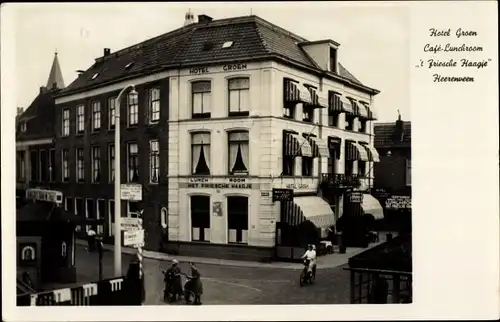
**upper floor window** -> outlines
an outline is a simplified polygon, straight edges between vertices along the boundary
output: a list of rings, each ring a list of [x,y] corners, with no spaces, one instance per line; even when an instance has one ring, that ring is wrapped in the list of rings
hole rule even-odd
[[[68,136],[70,132],[70,110],[67,108],[62,110],[62,136]]]
[[[249,173],[249,131],[236,131],[228,133],[229,140],[228,141],[229,151],[228,155],[229,167],[228,171],[230,174],[239,173]]]
[[[294,119],[295,115],[295,111],[297,102],[298,92],[296,83],[290,79],[285,78],[283,84],[284,88],[283,89],[284,93],[283,98],[283,117],[288,118]]]
[[[83,105],[78,105],[77,108],[77,132],[80,133],[84,132],[85,128],[85,106]]]
[[[229,98],[229,116],[248,116],[250,108],[250,98],[249,91],[250,87],[249,78],[235,78],[229,80],[228,84]]]
[[[48,164],[49,176],[49,181],[54,183],[56,175],[55,162],[55,149],[50,149],[49,152]]]
[[[114,144],[110,144],[108,147],[108,158],[109,182],[114,182],[114,177],[115,173],[114,168],[115,170],[115,153]]]
[[[211,142],[210,133],[206,132],[201,133],[192,133],[191,151],[192,163],[191,161],[192,170],[192,174],[202,175],[206,175],[210,174],[210,144]]]
[[[346,124],[345,129],[351,131],[353,131],[354,127],[354,123],[356,118],[353,114],[350,114],[346,113],[345,116],[345,120]]]
[[[69,154],[67,149],[63,149],[61,152],[62,166],[62,181],[65,182],[69,181],[70,176],[69,173]]]
[[[159,161],[160,163],[159,156],[159,141],[157,140],[154,140],[150,141],[150,157],[149,155],[150,161],[150,182],[153,183],[158,183],[159,181]]]
[[[329,68],[331,72],[337,73],[337,49],[333,48],[330,48],[330,64]]]
[[[138,182],[139,178],[138,176],[139,166],[138,148],[138,144],[136,143],[129,143],[127,152],[128,154],[128,173],[127,178],[128,182]]]
[[[77,148],[76,150],[77,170],[77,182],[84,182],[84,149],[82,148]]]
[[[26,132],[27,130],[27,121],[22,121],[20,124],[20,131],[22,132]]]
[[[193,118],[209,118],[211,114],[211,81],[199,81],[192,83],[192,112]]]
[[[92,182],[95,183],[99,183],[100,181],[100,158],[101,154],[100,147],[96,146],[93,146],[91,151],[92,155]]]
[[[134,126],[138,124],[138,117],[139,113],[138,108],[139,110],[138,99],[138,95],[128,95],[127,98],[128,115],[127,121],[128,119],[128,126]]]
[[[113,97],[108,99],[108,128],[110,129],[114,129],[115,125],[115,110],[117,102],[117,98],[115,97]]]
[[[95,131],[99,130],[101,126],[101,113],[100,102],[98,101],[92,103],[92,130]]]
[[[406,184],[407,186],[411,186],[411,159],[406,159]]]
[[[25,181],[25,175],[26,177],[25,170],[26,168],[25,151],[17,151],[17,166],[16,170],[17,174],[17,181],[21,182]]]
[[[158,88],[153,88],[149,90],[149,103],[148,101],[149,109],[149,121],[151,122],[155,122],[159,121],[160,117],[160,88],[156,87]]]

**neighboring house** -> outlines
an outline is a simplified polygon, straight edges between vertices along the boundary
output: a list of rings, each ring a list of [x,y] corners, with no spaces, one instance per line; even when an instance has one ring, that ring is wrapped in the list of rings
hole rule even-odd
[[[58,93],[64,86],[62,75],[57,54],[56,52],[52,65],[46,86],[40,87],[40,92],[30,105],[23,113],[16,117],[16,185],[17,195],[23,200],[26,188],[48,188],[56,179],[58,169],[56,166],[54,145],[55,123],[55,108],[54,95]]]
[[[384,207],[386,216],[392,221],[396,220],[404,214],[409,215],[403,220],[408,220],[411,210],[411,179],[412,175],[411,168],[411,122],[404,122],[399,115],[397,122],[391,123],[375,123],[375,146],[379,153],[380,157],[380,162],[375,165],[375,177],[374,186],[375,190],[374,194],[378,197]]]
[[[373,179],[372,167],[379,157],[373,146],[373,97],[380,92],[364,85],[341,65],[342,51],[336,42],[328,39],[311,42],[258,17],[250,16],[216,20],[201,14],[195,24],[192,13],[187,13],[184,27],[113,53],[106,48],[103,56],[56,96],[56,162],[61,170],[57,178],[59,190],[64,191],[66,208],[86,217],[105,217],[107,223],[103,233],[108,236],[114,235],[114,112],[119,102],[121,118],[121,182],[141,184],[143,193],[141,202],[123,201],[121,217],[135,217],[143,209],[147,248],[193,255],[249,259],[273,258],[277,244],[282,244],[283,230],[278,237],[277,223],[296,226],[308,219],[319,228],[329,228],[342,213],[346,188],[367,192]],[[272,188],[290,188],[295,192],[294,202],[272,202]],[[130,83],[135,85],[139,97],[125,97],[122,102],[114,101],[119,92]],[[375,199],[365,192],[365,200]],[[323,198],[317,195],[321,189]]]

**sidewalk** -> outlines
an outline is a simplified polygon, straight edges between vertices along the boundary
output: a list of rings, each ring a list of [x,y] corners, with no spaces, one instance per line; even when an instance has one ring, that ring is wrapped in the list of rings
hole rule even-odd
[[[297,270],[303,267],[297,263],[283,262],[262,263],[260,262],[245,261],[218,259],[214,258],[196,257],[173,255],[153,251],[143,250],[143,257],[145,258],[163,261],[172,261],[174,258],[181,262],[191,262],[201,264],[256,268],[268,268],[291,269]],[[368,246],[368,248],[347,248],[346,253],[344,254],[336,253],[318,257],[317,260],[318,269],[335,268],[347,264],[349,258],[373,247],[381,243],[373,243]],[[122,246],[122,253],[130,255],[135,255],[138,251],[134,248]],[[76,239],[76,244],[87,247],[87,240]],[[113,251],[113,245],[104,244],[105,251]]]

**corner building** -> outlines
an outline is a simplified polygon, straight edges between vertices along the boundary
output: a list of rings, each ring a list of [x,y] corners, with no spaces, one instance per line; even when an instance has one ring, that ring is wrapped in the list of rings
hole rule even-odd
[[[199,57],[191,66],[178,70],[178,74],[170,77],[170,98],[168,160],[168,251],[186,255],[255,260],[296,257],[301,248],[298,227],[305,221],[312,222],[322,234],[343,215],[358,216],[366,212],[376,217],[383,216],[380,204],[368,193],[373,179],[372,164],[380,159],[373,145],[373,98],[379,91],[364,85],[341,65],[342,50],[339,44],[331,40],[309,41],[255,16],[218,20],[203,16],[195,27],[197,37],[187,44],[184,53],[192,53],[188,58]],[[294,201],[272,202],[272,188],[294,189]],[[350,201],[348,197],[354,191],[363,195],[362,201]]]

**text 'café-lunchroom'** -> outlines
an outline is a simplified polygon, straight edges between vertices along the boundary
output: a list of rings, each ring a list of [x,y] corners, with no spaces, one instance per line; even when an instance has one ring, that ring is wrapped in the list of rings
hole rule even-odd
[[[124,86],[134,83],[139,97],[124,99],[121,104],[122,148],[121,183],[141,185],[147,249],[190,255],[252,259],[275,258],[278,246],[284,249],[280,257],[291,257],[290,249],[303,243],[297,229],[304,222],[310,222],[323,234],[342,216],[360,217],[364,212],[378,219],[383,215],[380,203],[368,193],[373,181],[373,164],[380,159],[373,145],[374,97],[380,92],[363,84],[340,64],[344,50],[339,43],[329,39],[310,41],[256,16],[249,16],[216,20],[201,14],[197,23],[189,21],[181,28],[115,53],[105,48],[105,55],[56,96],[55,168],[59,169],[57,189],[64,193],[66,210],[105,218],[104,237],[113,235],[113,177],[114,173],[113,126],[113,99]],[[124,200],[122,217],[137,215],[137,202]],[[178,49],[170,54],[162,52],[161,71],[154,68],[161,61],[151,51]],[[90,114],[88,127],[83,120],[85,111]]]

